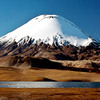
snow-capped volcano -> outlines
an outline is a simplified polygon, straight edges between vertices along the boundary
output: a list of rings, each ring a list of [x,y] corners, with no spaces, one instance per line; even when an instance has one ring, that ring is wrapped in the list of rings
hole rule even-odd
[[[41,43],[52,45],[53,43],[61,46],[69,44],[71,44],[75,46],[85,46],[89,45],[92,41],[90,38],[86,37],[84,33],[81,29],[71,22],[64,18],[60,16],[56,15],[41,15],[39,16],[34,18],[22,26],[15,30],[0,38],[0,44],[4,43],[5,41],[5,46],[7,46],[14,42],[15,42],[18,44],[16,45],[27,44],[30,40],[32,44],[39,43],[43,42]]]

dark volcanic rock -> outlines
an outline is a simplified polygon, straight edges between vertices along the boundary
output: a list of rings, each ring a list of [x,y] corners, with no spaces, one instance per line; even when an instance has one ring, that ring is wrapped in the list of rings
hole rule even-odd
[[[4,47],[4,44],[0,44],[0,56],[5,56],[7,55],[12,56],[16,55],[23,56],[29,56],[40,57],[50,59],[65,60],[77,60],[92,59],[90,60],[95,59],[100,60],[100,49],[99,45],[94,45],[96,44],[92,43],[88,46],[86,47],[76,47],[72,45],[63,46],[59,46],[56,44],[57,45],[53,44],[52,46],[48,44],[46,44],[40,43],[39,45],[35,44],[28,43],[26,46],[26,44],[24,45],[19,45],[19,47],[15,41],[14,43],[13,43],[6,47]]]
[[[17,66],[18,67],[22,65],[26,65],[26,64],[32,68],[42,68],[55,69],[62,69],[66,67],[62,66],[62,64],[59,64],[61,63],[51,61],[45,58],[41,58],[29,57],[30,56],[26,57],[28,56],[24,57],[18,56],[12,56],[14,57],[10,57],[9,62],[9,66]]]

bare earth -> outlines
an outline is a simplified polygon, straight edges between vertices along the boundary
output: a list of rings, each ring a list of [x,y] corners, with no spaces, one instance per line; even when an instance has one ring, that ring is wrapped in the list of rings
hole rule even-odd
[[[0,99],[3,100],[100,100],[100,88],[96,89],[84,88],[30,88],[32,89],[26,88],[28,89],[22,88],[23,89],[16,88],[18,89],[12,88],[0,88]]]

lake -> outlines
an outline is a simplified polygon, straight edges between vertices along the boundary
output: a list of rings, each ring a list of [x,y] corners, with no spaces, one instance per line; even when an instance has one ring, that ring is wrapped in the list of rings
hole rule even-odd
[[[5,82],[1,81],[0,84],[1,89],[2,87],[5,88],[100,88],[100,82]]]

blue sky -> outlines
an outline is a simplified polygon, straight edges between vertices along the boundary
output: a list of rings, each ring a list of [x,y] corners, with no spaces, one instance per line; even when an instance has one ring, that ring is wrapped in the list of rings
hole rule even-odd
[[[64,17],[80,27],[82,29],[91,36],[98,36],[98,39],[100,35],[100,0],[0,0],[0,37],[10,32],[24,24],[28,21],[34,17],[35,17],[42,14],[55,14],[60,15]]]

